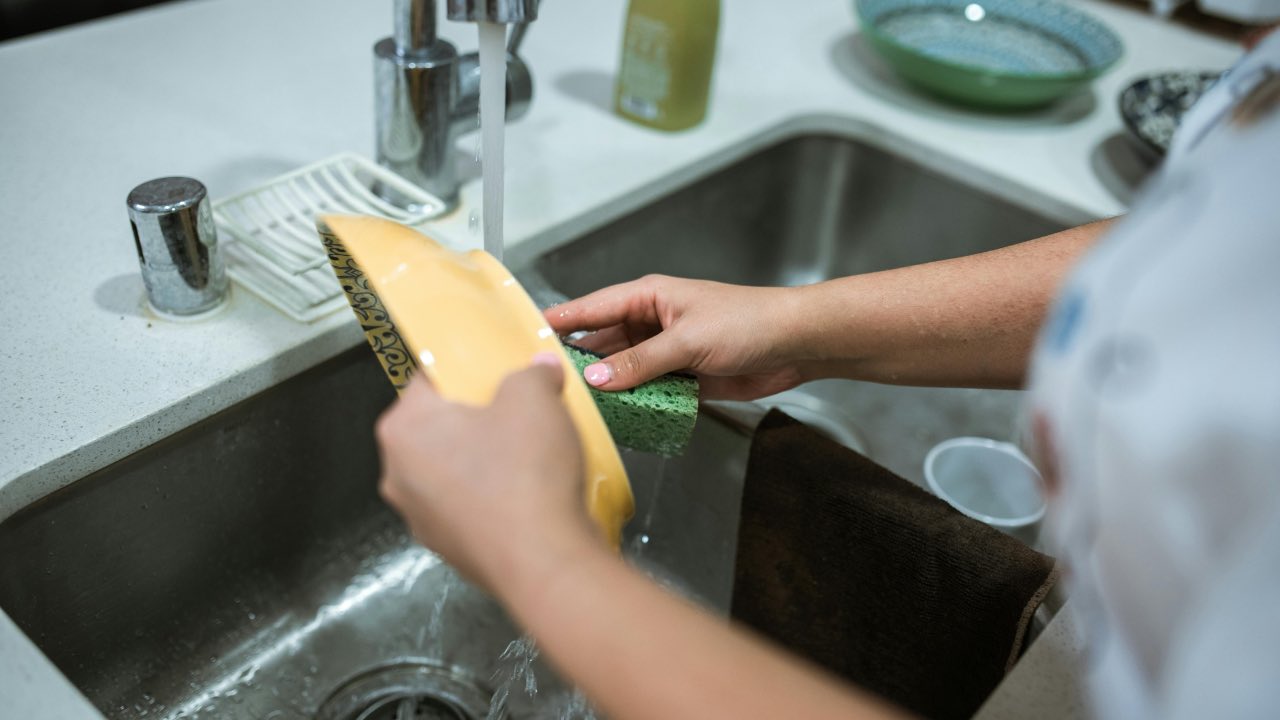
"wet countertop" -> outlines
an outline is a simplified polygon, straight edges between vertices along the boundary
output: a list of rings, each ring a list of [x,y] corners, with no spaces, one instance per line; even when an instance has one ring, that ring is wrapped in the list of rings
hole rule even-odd
[[[0,280],[8,290],[3,317],[0,453],[0,519],[59,488],[363,341],[350,313],[336,313],[311,324],[295,323],[238,286],[221,312],[198,323],[167,322],[147,312],[124,204],[129,189],[148,178],[179,174],[200,178],[215,199],[243,191],[282,173],[347,150],[373,154],[372,43],[390,33],[390,2],[353,3],[336,0],[199,0],[175,3],[0,44],[0,238],[5,254]],[[725,6],[709,116],[694,130],[668,135],[627,123],[608,111],[625,0],[558,0],[547,4],[522,48],[535,76],[535,95],[529,115],[508,128],[506,229],[511,262],[555,246],[778,139],[806,131],[853,134],[1061,221],[1073,223],[1124,212],[1143,173],[1124,141],[1113,98],[1129,79],[1144,72],[1181,67],[1224,69],[1238,54],[1232,45],[1112,4],[1079,1],[1118,30],[1128,49],[1120,65],[1086,92],[1042,112],[994,116],[941,104],[908,90],[868,51],[845,0],[812,0],[785,12],[768,0],[735,0]],[[21,717],[93,717],[92,708],[0,613],[0,698]],[[473,177],[463,188],[463,207],[428,228],[456,247],[481,244],[467,217],[480,203],[480,182]],[[992,712],[1036,702],[1025,662],[987,708]],[[1079,653],[1057,653],[1072,635],[1057,621],[1031,651],[1057,668]],[[476,47],[475,28],[442,21],[441,33],[465,51]],[[1035,714],[1070,718],[1045,706]]]

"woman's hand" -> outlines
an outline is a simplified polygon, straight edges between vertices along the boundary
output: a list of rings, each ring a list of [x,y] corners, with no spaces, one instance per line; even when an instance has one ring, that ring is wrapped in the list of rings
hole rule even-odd
[[[567,557],[599,544],[585,510],[583,495],[583,454],[574,426],[561,400],[565,369],[556,355],[538,355],[533,366],[506,378],[489,407],[473,407],[452,403],[439,396],[424,377],[415,377],[398,401],[378,421],[376,431],[382,462],[381,495],[405,520],[415,538],[438,553],[463,574],[501,596],[522,592],[516,585],[565,562]]]
[[[806,379],[801,371],[794,329],[803,317],[793,289],[748,287],[654,275],[604,289],[545,311],[547,322],[562,336],[582,330],[597,331],[575,343],[608,357],[586,368],[583,375],[590,384],[604,390],[625,390],[671,371],[690,370],[698,375],[705,399],[753,399],[791,388]]]

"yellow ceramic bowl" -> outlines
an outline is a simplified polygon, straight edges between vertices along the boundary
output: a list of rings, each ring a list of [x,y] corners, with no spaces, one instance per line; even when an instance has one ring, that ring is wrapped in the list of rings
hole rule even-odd
[[[589,513],[615,549],[620,545],[621,528],[634,512],[634,499],[616,446],[584,383],[540,311],[511,274],[489,254],[479,250],[458,254],[410,228],[391,221],[366,216],[325,216],[318,225],[332,265],[370,343],[393,384],[401,390],[416,369],[422,370],[443,398],[472,405],[487,405],[508,373],[527,367],[534,354],[543,351],[560,354],[566,374],[564,400],[581,439],[586,469],[586,504]]]

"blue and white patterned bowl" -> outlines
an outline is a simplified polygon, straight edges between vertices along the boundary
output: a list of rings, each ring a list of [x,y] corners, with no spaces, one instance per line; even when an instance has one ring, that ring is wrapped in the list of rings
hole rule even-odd
[[[1115,65],[1124,50],[1119,37],[1101,22],[1068,4],[1054,0],[856,0],[856,7],[864,31],[873,46],[909,81],[945,97],[977,105],[1012,108],[1042,105],[1076,90]]]

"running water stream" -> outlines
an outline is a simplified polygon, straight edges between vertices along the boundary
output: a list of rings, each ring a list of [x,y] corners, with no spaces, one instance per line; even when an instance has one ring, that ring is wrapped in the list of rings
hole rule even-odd
[[[499,261],[503,261],[504,241],[503,237],[505,125],[506,117],[506,25],[479,21],[480,106],[481,145],[477,160],[481,162],[483,197],[483,248]],[[536,696],[538,688],[533,666],[540,652],[531,636],[524,636],[511,642],[499,657],[499,668],[494,678],[498,685],[491,699],[487,720],[499,720],[505,718],[513,689],[521,690],[529,697]],[[595,718],[582,694],[575,691],[561,714],[561,718]],[[433,617],[433,625],[438,624],[438,617]],[[442,594],[441,605],[447,596]]]
[[[504,152],[506,73],[506,25],[479,21],[481,155],[484,249],[501,263],[503,259]],[[499,658],[499,668],[495,679],[499,684],[491,699],[487,720],[500,720],[507,716],[507,708],[513,686],[522,688],[526,695],[533,696],[538,692],[533,663],[539,655],[533,638],[525,636],[510,643]]]
[[[504,145],[506,90],[506,25],[479,21],[480,95],[480,116],[482,140],[483,216],[484,249],[501,263],[503,259],[504,157]]]
[[[638,563],[643,560],[652,538],[650,532],[655,510],[657,506],[665,477],[666,458],[658,457],[653,488],[643,513],[639,518],[639,524],[628,545],[626,555],[634,562]]]

